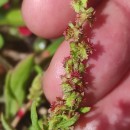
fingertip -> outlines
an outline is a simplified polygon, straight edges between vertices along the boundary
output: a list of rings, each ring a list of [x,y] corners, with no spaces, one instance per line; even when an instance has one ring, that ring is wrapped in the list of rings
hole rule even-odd
[[[64,30],[66,29],[69,22],[74,20],[75,16],[75,14],[70,5],[71,0],[57,0],[57,2],[55,2],[52,0],[24,0],[22,6],[22,14],[26,24],[29,29],[35,34],[42,37],[47,38],[54,38],[59,36],[62,35]]]
[[[61,81],[61,74],[62,76],[65,72],[64,73],[63,62],[64,58],[70,55],[69,52],[70,48],[69,47],[69,43],[65,41],[64,41],[59,48],[53,58],[49,67],[45,73],[43,79],[43,89],[46,96],[49,101],[52,102],[56,100],[56,97],[62,97]]]
[[[49,68],[48,69],[45,73],[43,77],[43,90],[46,97],[49,102],[51,103],[55,101],[56,101],[56,97],[62,97],[62,91],[59,86],[60,82],[59,78],[58,78],[54,80],[55,79],[51,77],[54,77],[52,76],[53,74]]]

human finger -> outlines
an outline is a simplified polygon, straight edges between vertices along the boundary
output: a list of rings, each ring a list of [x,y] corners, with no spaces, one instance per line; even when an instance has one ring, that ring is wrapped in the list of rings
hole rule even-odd
[[[122,82],[121,82],[119,86],[102,100],[95,104],[92,109],[87,115],[81,116],[75,128],[75,130],[129,130],[130,128],[130,93],[129,95],[130,87],[130,69]]]
[[[130,65],[130,57],[129,53],[130,49],[130,38],[129,33],[130,31],[129,18],[125,16],[128,12],[124,10],[117,4],[114,1],[110,0],[110,1],[102,3],[102,5],[98,7],[96,19],[97,17],[97,19],[91,33],[86,31],[88,35],[94,34],[93,38],[89,40],[93,43],[96,50],[95,54],[90,58],[89,63],[91,68],[89,73],[85,76],[85,80],[89,82],[87,92],[87,100],[88,98],[87,104],[91,105],[95,103],[102,98],[108,93],[115,87],[116,87],[119,81],[123,78],[125,74],[128,70]],[[61,80],[60,76],[64,74],[64,70],[62,62],[66,56],[69,56],[69,43],[65,42],[64,42],[58,50],[53,59],[44,77],[44,91],[47,97],[51,102],[55,100],[56,98],[57,97],[62,96],[62,91],[60,86],[61,82]],[[50,80],[52,82],[47,82]],[[112,12],[114,11],[115,13]],[[120,23],[119,21],[120,18]]]
[[[55,0],[57,1],[51,0],[24,0],[22,6],[22,11],[23,17],[28,28],[34,33],[39,36],[46,38],[54,38],[59,36],[63,34],[64,30],[67,28],[68,24],[70,21],[74,21],[75,17],[75,13],[72,8],[71,5],[71,0]],[[90,3],[91,7],[93,4],[93,6],[97,4],[100,0],[91,0]]]

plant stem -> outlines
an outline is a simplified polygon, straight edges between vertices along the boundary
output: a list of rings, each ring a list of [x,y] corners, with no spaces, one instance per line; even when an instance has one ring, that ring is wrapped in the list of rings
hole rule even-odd
[[[11,124],[12,127],[15,128],[16,128],[16,127],[26,113],[30,108],[32,104],[32,101],[30,101],[24,105],[22,105],[24,106],[20,108],[14,119]]]

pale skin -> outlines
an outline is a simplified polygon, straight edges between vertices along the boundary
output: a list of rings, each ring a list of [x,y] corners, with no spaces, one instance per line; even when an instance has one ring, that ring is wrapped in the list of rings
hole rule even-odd
[[[85,75],[85,79],[89,82],[86,92],[87,99],[86,104],[94,106],[93,107],[92,111],[86,115],[80,118],[80,119],[76,125],[75,130],[130,130],[130,21],[130,0],[109,0],[101,1],[97,0],[93,0],[91,4],[95,6],[96,14],[96,20],[90,33],[90,30],[84,32],[90,36],[91,32],[93,34],[90,40],[95,46],[95,52],[89,60],[90,69],[87,75]],[[69,21],[74,21],[75,15],[74,11],[70,7],[70,0],[24,0],[22,7],[22,13],[25,21],[30,30],[36,34],[45,38],[55,38],[61,35],[67,26]],[[65,57],[69,55],[69,45],[67,42],[63,42],[61,46],[60,46],[51,62],[51,63],[43,79],[43,87],[45,94],[50,102],[53,102],[58,96],[62,96],[62,92],[60,86],[61,81],[60,77],[64,72],[63,66],[62,62]]]

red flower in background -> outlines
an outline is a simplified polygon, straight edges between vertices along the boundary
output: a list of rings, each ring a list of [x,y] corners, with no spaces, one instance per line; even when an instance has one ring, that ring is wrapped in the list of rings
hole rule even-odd
[[[27,27],[23,26],[21,27],[19,27],[18,30],[21,35],[26,36],[30,36],[32,33]]]

